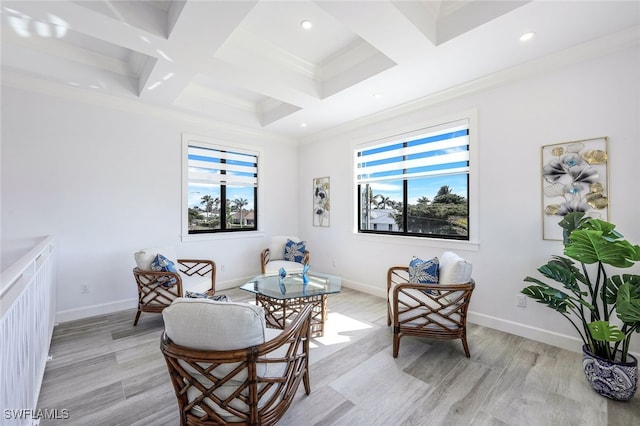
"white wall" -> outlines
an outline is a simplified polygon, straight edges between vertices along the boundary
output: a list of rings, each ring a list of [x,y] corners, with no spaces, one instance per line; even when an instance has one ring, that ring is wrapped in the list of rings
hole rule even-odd
[[[557,314],[529,300],[525,309],[515,307],[515,296],[525,285],[522,279],[562,248],[560,243],[541,239],[540,149],[542,145],[609,135],[611,219],[631,242],[640,242],[638,177],[636,171],[640,153],[640,48],[635,48],[436,104],[427,102],[371,117],[302,141],[301,145],[264,133],[253,133],[170,114],[161,110],[99,98],[75,99],[77,91],[43,94],[3,85],[2,100],[2,252],[12,249],[6,244],[43,235],[56,235],[59,251],[58,302],[59,321],[135,306],[136,290],[131,272],[134,251],[144,246],[172,246],[180,256],[209,257],[219,264],[218,288],[236,285],[259,270],[258,255],[267,235],[298,234],[309,242],[313,268],[343,275],[345,284],[383,297],[386,269],[393,264],[406,264],[412,255],[433,256],[450,247],[473,262],[477,287],[472,302],[470,320],[573,349],[580,347],[563,335],[575,336],[568,324]],[[411,123],[420,124],[473,108],[478,111],[479,246],[472,248],[454,243],[434,244],[426,241],[353,235],[352,142],[367,140]],[[261,217],[266,236],[185,243],[180,242],[180,132],[188,132],[238,143],[264,146]],[[329,228],[312,227],[312,178],[331,176],[331,224]],[[299,162],[297,182],[283,165]],[[89,284],[90,294],[80,295],[80,285]]]
[[[314,267],[339,273],[348,285],[381,296],[385,293],[386,269],[394,264],[407,265],[412,255],[428,257],[452,248],[472,262],[477,286],[472,299],[470,320],[573,349],[579,349],[580,345],[554,333],[575,336],[573,329],[560,315],[528,299],[526,309],[516,307],[516,296],[525,285],[523,278],[536,272],[551,254],[561,254],[562,243],[542,240],[541,221],[541,146],[551,144],[603,136],[610,137],[610,219],[631,242],[640,243],[640,194],[637,171],[640,158],[640,49],[637,47],[524,80],[481,91],[429,106],[407,106],[404,113],[380,114],[350,124],[342,129],[305,139],[300,149],[301,202],[304,207],[300,215],[301,236],[309,241]],[[382,135],[413,122],[418,129],[434,119],[474,108],[478,110],[478,125],[479,245],[476,249],[453,243],[441,244],[425,241],[357,235],[353,233],[353,205],[354,195],[351,158],[354,143],[378,138]],[[319,228],[311,226],[311,179],[317,176],[331,176],[331,228]]]
[[[45,235],[55,235],[58,247],[59,265],[57,310],[60,321],[136,306],[136,287],[131,271],[134,265],[133,253],[141,248],[151,246],[170,247],[178,256],[214,259],[218,265],[218,289],[233,286],[260,272],[259,251],[266,246],[265,239],[267,235],[294,234],[298,231],[297,202],[297,182],[281,164],[295,164],[298,149],[293,141],[259,132],[246,132],[226,126],[186,119],[159,109],[105,98],[83,96],[77,103],[75,88],[50,96],[3,85],[2,105],[2,252],[11,253],[25,239]],[[229,237],[207,242],[181,242],[181,135],[182,131],[218,139],[226,143],[262,146],[264,171],[260,184],[264,194],[259,215],[265,233],[243,238]],[[89,285],[89,294],[80,294],[81,284]]]

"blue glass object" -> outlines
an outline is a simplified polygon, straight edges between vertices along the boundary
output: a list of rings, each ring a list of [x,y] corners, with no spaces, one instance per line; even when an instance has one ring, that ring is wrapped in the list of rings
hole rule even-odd
[[[283,281],[287,274],[285,269],[282,266],[279,270],[279,283],[278,281],[279,288],[281,292],[283,295],[286,294],[286,288],[284,285]]]
[[[309,280],[307,274],[308,271],[310,267],[310,264],[306,264],[303,268],[302,275],[303,284],[308,284]]]

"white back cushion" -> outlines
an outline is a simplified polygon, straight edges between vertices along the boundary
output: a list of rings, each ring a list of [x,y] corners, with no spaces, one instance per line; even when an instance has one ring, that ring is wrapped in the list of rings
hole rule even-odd
[[[176,262],[176,257],[175,253],[172,249],[164,248],[159,248],[154,247],[150,248],[145,248],[140,250],[134,254],[134,257],[137,267],[142,270],[149,271],[151,270],[151,265],[153,261],[157,254],[161,254],[171,261]]]
[[[439,280],[439,284],[463,284],[470,281],[472,272],[472,264],[463,258],[452,252],[448,251],[443,253],[440,259]]]
[[[176,344],[194,349],[205,350],[227,350],[240,349],[265,343],[266,325],[263,308],[246,303],[220,302],[208,299],[194,298],[179,298],[162,311],[167,335]]]
[[[288,236],[273,236],[271,240],[269,247],[270,251],[270,260],[284,260],[285,247],[287,242],[289,239],[297,243],[301,241],[298,237]]]

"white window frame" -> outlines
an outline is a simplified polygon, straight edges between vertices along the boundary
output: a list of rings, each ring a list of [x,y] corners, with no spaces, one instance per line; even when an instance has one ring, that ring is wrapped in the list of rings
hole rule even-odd
[[[262,229],[261,210],[259,206],[263,205],[262,192],[260,185],[263,167],[262,166],[263,151],[260,147],[235,143],[189,133],[182,133],[182,149],[181,154],[182,166],[181,171],[182,175],[181,220],[181,238],[182,242],[213,240],[254,237],[261,237],[265,235]],[[256,218],[258,226],[257,230],[245,231],[218,232],[194,234],[188,233],[188,199],[189,191],[188,162],[189,146],[193,144],[207,147],[212,149],[251,153],[257,155],[257,206],[254,206],[257,214]]]
[[[421,121],[419,125],[413,124],[391,127],[382,134],[374,135],[366,135],[352,141],[351,147],[352,165],[352,233],[356,239],[376,243],[387,240],[391,244],[399,241],[411,245],[433,247],[444,249],[477,251],[479,247],[479,212],[478,191],[479,187],[478,160],[479,139],[478,134],[478,113],[476,108],[457,113]],[[469,214],[469,240],[460,240],[418,236],[410,236],[390,234],[362,233],[358,232],[359,218],[357,188],[357,172],[354,157],[357,151],[367,147],[397,140],[399,136],[419,132],[424,129],[440,126],[444,123],[460,121],[465,119],[469,121],[469,175],[468,192]]]

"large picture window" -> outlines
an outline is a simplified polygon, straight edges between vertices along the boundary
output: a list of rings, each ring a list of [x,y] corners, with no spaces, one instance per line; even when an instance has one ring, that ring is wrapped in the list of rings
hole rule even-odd
[[[194,138],[184,141],[187,159],[186,186],[187,230],[189,234],[202,234],[224,232],[253,231],[257,230],[258,170],[258,152],[207,143]]]
[[[465,119],[424,129],[377,143],[356,147],[354,154],[358,206],[358,233],[378,233],[464,240],[469,240],[469,120]]]

